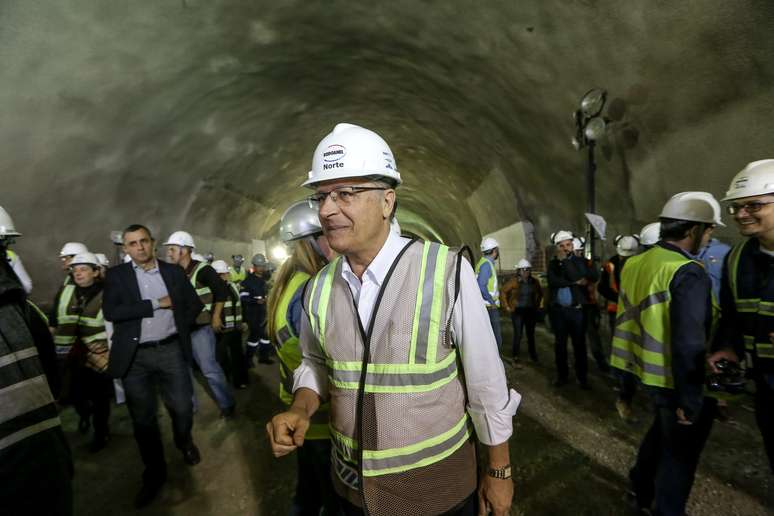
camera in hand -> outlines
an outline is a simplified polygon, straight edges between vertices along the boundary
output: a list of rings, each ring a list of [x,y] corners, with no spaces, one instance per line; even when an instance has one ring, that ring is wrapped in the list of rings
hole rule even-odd
[[[746,383],[745,373],[738,363],[730,361],[726,359],[721,359],[714,363],[719,373],[710,374],[707,380],[707,386],[710,391],[717,392],[724,392],[732,394],[740,394],[744,392]]]

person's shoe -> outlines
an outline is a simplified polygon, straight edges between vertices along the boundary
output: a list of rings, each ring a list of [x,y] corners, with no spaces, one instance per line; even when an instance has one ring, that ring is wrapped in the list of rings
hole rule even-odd
[[[564,386],[568,383],[568,379],[557,378],[552,382],[552,386],[555,387],[560,387]]]
[[[623,421],[628,422],[632,421],[633,417],[633,413],[632,409],[631,404],[619,399],[615,402],[615,406],[619,416]]]
[[[78,428],[78,429],[81,434],[85,434],[88,433],[90,426],[90,421],[88,416],[84,417],[81,417],[79,421]]]
[[[109,441],[109,435],[101,436],[96,436],[96,434],[94,438],[89,446],[89,451],[92,453],[96,453],[100,451],[106,447]]]
[[[183,456],[184,460],[187,464],[192,466],[197,464],[201,461],[201,457],[198,449],[195,444],[191,443],[183,452]]]
[[[134,506],[137,510],[143,508],[149,505],[157,495],[164,483],[164,481],[153,483],[144,483],[134,500]]]
[[[234,419],[235,415],[235,405],[232,405],[232,406],[222,410],[221,413],[221,418],[228,420]]]

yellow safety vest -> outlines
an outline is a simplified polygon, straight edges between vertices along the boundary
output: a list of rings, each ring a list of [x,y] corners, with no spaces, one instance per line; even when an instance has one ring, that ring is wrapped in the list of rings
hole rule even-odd
[[[222,314],[224,322],[224,327],[226,330],[233,329],[239,329],[243,320],[242,315],[242,308],[238,288],[232,283],[228,281],[228,285],[234,297],[229,296],[226,302],[225,300]]]
[[[199,314],[196,319],[195,323],[199,325],[209,324],[212,319],[211,309],[212,311],[213,295],[211,290],[209,287],[198,281],[198,273],[209,264],[199,261],[190,276],[190,281],[200,299],[204,305],[204,309]]]
[[[243,266],[240,271],[241,272],[236,272],[233,268],[229,268],[229,280],[234,283],[241,283],[246,277],[246,271]]]
[[[74,294],[76,288],[74,284],[67,284],[62,287],[58,301],[57,310],[57,327],[54,336],[54,340],[57,354],[62,355],[69,353],[70,349],[77,339],[77,326],[79,315]]]
[[[447,512],[461,503],[476,487],[476,466],[471,423],[465,407],[466,394],[458,370],[458,355],[445,326],[450,319],[456,254],[440,243],[414,242],[407,247],[383,285],[379,303],[374,307],[367,364],[364,371],[363,356],[368,329],[363,329],[347,283],[341,276],[343,259],[338,257],[315,276],[308,289],[305,304],[309,309],[309,324],[328,368],[331,405],[330,423],[334,484],[338,493],[354,504],[365,503],[367,511],[376,514],[422,514]],[[438,479],[442,476],[445,496],[439,501],[437,494]],[[391,506],[384,500],[397,499]]]
[[[495,304],[493,305],[486,301],[487,308],[500,307],[499,291],[497,273],[493,263],[485,257],[481,257],[477,263],[475,269],[476,276],[479,276],[482,266],[488,264],[491,270],[491,274],[487,283],[487,290],[491,297],[495,300]]]
[[[642,254],[629,258],[622,272],[615,331],[612,345],[611,366],[636,374],[645,385],[673,389],[674,385],[671,364],[671,332],[670,315],[671,297],[669,289],[672,279],[680,268],[694,261],[677,252],[656,246]]]

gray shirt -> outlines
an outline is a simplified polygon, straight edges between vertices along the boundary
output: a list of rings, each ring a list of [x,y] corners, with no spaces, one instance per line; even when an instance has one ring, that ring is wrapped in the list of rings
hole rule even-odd
[[[132,262],[139,288],[142,300],[151,300],[154,310],[153,317],[143,318],[141,326],[140,343],[152,341],[158,341],[177,333],[177,329],[172,309],[159,309],[159,299],[168,296],[168,291],[157,264],[152,268],[146,271],[140,266]]]

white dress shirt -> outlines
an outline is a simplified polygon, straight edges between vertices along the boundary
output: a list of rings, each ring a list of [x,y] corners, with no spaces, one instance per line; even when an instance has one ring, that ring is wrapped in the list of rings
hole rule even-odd
[[[507,441],[512,434],[512,419],[518,408],[521,397],[514,389],[508,389],[504,370],[490,322],[472,267],[467,260],[463,260],[461,269],[460,292],[452,318],[451,337],[460,352],[469,404],[467,410],[473,421],[479,440],[486,445],[493,446]],[[362,275],[362,280],[353,273],[345,257],[341,273],[353,295],[361,322],[367,327],[381,285],[394,260],[409,240],[390,232],[380,251]],[[323,399],[328,398],[328,375],[324,360],[319,354],[319,350],[311,350],[304,334],[311,334],[307,317],[303,317],[301,334],[302,362],[294,374],[294,391],[303,387],[311,389]]]

